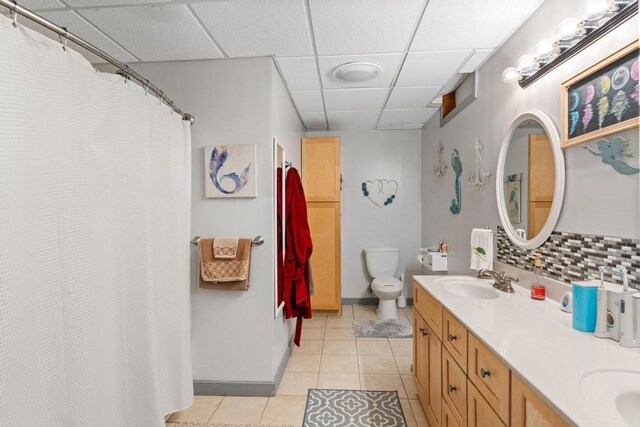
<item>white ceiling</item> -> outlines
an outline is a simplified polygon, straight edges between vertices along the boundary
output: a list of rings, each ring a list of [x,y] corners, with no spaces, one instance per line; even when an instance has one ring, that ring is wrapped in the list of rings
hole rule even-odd
[[[435,113],[446,84],[456,80],[456,74],[474,72],[530,15],[544,0],[52,0],[22,0],[18,3],[33,10],[90,42],[123,62],[164,61],[234,57],[273,56],[306,128],[315,130],[418,129]],[[382,74],[366,82],[350,83],[334,79],[331,74],[335,66],[354,61],[374,62],[382,68]]]

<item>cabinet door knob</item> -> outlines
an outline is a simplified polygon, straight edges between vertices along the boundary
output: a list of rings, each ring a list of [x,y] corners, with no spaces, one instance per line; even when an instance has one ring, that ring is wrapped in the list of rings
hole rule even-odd
[[[419,330],[422,336],[424,336],[428,335],[428,333],[426,329],[422,327],[420,327]]]
[[[455,392],[457,389],[457,387],[453,385],[449,385],[448,389],[449,391],[449,393]]]
[[[490,371],[483,368],[481,368],[480,371],[480,376],[483,378],[490,376]]]
[[[451,342],[455,341],[457,338],[457,336],[455,335],[449,334],[448,339]]]

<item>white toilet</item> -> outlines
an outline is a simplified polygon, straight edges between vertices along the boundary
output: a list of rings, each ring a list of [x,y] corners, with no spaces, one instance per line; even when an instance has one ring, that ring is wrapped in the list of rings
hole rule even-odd
[[[380,301],[377,310],[377,317],[382,320],[393,319],[398,319],[396,300],[403,290],[403,283],[394,277],[398,266],[399,248],[383,247],[364,248],[366,266],[369,273],[374,279],[371,284],[371,288]]]

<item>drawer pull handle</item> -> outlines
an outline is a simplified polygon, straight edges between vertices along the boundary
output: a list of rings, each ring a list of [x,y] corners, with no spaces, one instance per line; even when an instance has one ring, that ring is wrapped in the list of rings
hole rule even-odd
[[[455,341],[456,339],[457,341],[457,336],[455,335],[449,334],[448,339],[451,342]]]
[[[455,392],[457,389],[457,387],[453,385],[449,385],[448,389],[449,391],[449,393]]]
[[[421,327],[420,326],[419,331],[420,331],[422,336],[424,336],[428,335],[428,333],[426,329]]]
[[[483,379],[484,378],[491,375],[490,371],[483,368],[481,368],[480,371],[480,375]]]

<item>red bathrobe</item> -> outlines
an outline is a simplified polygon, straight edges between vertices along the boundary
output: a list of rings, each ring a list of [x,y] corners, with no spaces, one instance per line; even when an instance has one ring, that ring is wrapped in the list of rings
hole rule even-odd
[[[292,167],[287,171],[285,191],[285,205],[286,249],[283,270],[283,279],[284,309],[286,318],[297,317],[294,343],[299,346],[300,341],[303,317],[307,319],[312,318],[311,305],[311,297],[309,289],[309,274],[308,261],[311,256],[313,247],[307,217],[307,211],[306,200],[300,177],[297,170]]]

